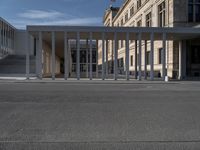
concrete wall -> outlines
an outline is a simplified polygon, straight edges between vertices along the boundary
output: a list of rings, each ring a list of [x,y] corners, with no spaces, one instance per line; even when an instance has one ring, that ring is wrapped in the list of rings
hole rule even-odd
[[[15,47],[14,54],[17,55],[26,55],[26,53],[28,41],[26,34],[26,31],[24,30],[16,30],[15,35]],[[30,55],[33,55],[34,53],[34,42],[33,37],[30,37]]]

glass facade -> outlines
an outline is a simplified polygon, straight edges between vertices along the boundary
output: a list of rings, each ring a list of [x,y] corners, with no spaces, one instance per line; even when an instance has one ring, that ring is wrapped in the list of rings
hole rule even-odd
[[[3,57],[5,55],[12,53],[12,52],[14,48],[14,41],[15,29],[4,20],[1,17],[0,20],[0,57]]]
[[[87,64],[88,66],[88,71],[90,71],[89,60],[90,62],[90,53],[88,48],[88,53],[86,48],[80,48],[80,71],[82,72],[86,72],[87,70]],[[72,72],[76,72],[76,68],[77,54],[77,50],[76,48],[72,48],[71,54],[72,62]],[[93,72],[96,72],[97,62],[97,55],[96,48],[93,48],[92,53],[92,68]],[[86,61],[88,60],[88,62]],[[88,56],[88,59],[87,58]]]

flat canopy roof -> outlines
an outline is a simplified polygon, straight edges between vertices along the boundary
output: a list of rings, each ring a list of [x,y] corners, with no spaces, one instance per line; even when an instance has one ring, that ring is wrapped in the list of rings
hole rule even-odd
[[[100,40],[102,39],[102,33],[105,33],[105,37],[109,40],[113,40],[114,38],[114,33],[117,33],[117,39],[120,40],[125,40],[127,31],[130,35],[130,40],[137,40],[137,34],[140,33],[142,34],[142,40],[150,40],[151,34],[152,33],[154,33],[154,40],[162,40],[163,34],[164,33],[166,33],[166,36],[167,40],[180,40],[196,38],[200,38],[200,28],[194,27],[113,27],[93,26],[37,26],[33,25],[35,26],[27,26],[27,30],[32,36],[37,37],[39,32],[42,32],[50,34],[52,32],[56,32],[57,37],[64,38],[64,32],[68,32],[68,38],[71,39],[76,39],[77,35],[77,32],[80,32],[80,38],[83,39],[88,39],[89,37],[89,33],[92,32],[93,38],[93,39]]]

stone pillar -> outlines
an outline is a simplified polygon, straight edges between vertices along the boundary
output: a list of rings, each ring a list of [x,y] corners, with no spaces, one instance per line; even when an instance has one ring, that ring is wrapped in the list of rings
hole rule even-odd
[[[162,57],[162,77],[165,82],[166,70],[166,33],[163,33],[163,44]]]
[[[150,80],[153,81],[154,79],[154,33],[151,33],[151,45],[150,58],[150,63],[151,67],[150,72]]]
[[[142,53],[142,46],[141,35],[142,37],[141,33],[138,34],[139,46],[139,54],[138,58],[139,56],[138,61],[139,69],[138,76],[138,80],[141,80],[142,76],[142,62],[141,64],[142,60],[141,61]]]
[[[30,37],[28,31],[26,33],[27,38],[26,36],[27,40],[27,44],[26,42],[27,45],[26,50],[26,79],[28,80],[30,76]]]
[[[129,80],[130,75],[129,77],[130,74],[129,65],[129,59],[130,55],[129,57],[130,50],[129,43],[129,32],[127,32],[126,35],[126,51],[125,56],[126,70],[126,80]]]
[[[69,75],[69,57],[68,54],[69,56],[68,49],[68,36],[67,38],[68,34],[67,32],[64,32],[64,69],[65,67],[64,72],[64,76],[65,80],[67,80]]]
[[[92,62],[92,32],[89,33],[90,45],[90,62],[89,60],[90,64],[90,79],[91,81],[93,76],[92,73],[93,75]]]
[[[39,35],[39,42],[38,55],[38,75],[39,79],[42,79],[42,51],[43,47],[42,44],[43,46],[42,41],[42,33],[40,30]]]
[[[144,78],[146,81],[147,77],[147,40],[145,40],[145,44],[144,55]]]
[[[77,32],[77,56],[76,65],[76,69],[77,71],[76,70],[77,74],[77,80],[80,80],[80,32]]]
[[[102,80],[105,80],[105,33],[102,33]]]
[[[55,80],[55,32],[52,32],[52,80]]]
[[[115,32],[114,35],[114,80],[117,80],[118,72],[118,46],[117,48],[118,43],[117,36],[117,32]]]

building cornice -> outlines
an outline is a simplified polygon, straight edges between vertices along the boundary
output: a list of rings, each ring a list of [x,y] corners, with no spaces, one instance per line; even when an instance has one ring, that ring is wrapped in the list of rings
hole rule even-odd
[[[132,1],[130,0],[126,0],[120,8],[118,12],[114,18],[113,17],[113,22],[118,18],[121,13],[126,7],[129,3],[130,2]]]

